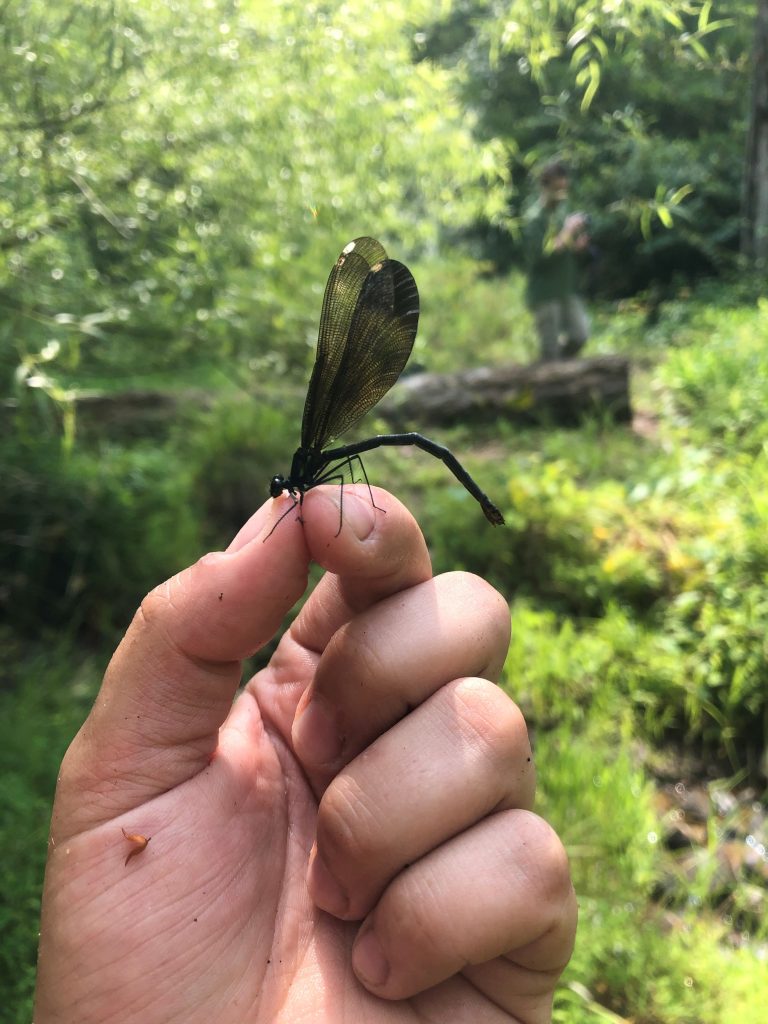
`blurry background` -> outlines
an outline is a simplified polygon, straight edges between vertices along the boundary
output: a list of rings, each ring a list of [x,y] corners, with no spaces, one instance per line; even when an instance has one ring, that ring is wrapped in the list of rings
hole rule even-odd
[[[590,212],[595,248],[585,272],[595,327],[584,357],[613,353],[630,358],[634,421],[620,426],[596,411],[573,429],[499,422],[428,431],[452,447],[506,514],[508,528],[493,531],[444,468],[419,452],[376,451],[366,462],[371,481],[395,489],[421,518],[437,572],[460,567],[484,574],[509,598],[514,632],[504,683],[529,717],[541,779],[540,807],[569,847],[583,911],[578,946],[556,1001],[556,1021],[726,1024],[764,1021],[768,995],[766,772],[768,717],[768,433],[767,168],[768,12],[766,0],[577,2],[573,0],[382,0],[377,4],[196,0],[158,5],[147,0],[6,0],[0,6],[0,620],[0,1019],[28,1022],[49,809],[60,757],[86,713],[111,650],[144,592],[210,548],[221,548],[264,498],[270,475],[287,470],[295,447],[325,281],[340,248],[355,235],[372,234],[415,272],[423,313],[412,364],[437,373],[534,359],[538,348],[523,297],[521,219],[540,162],[560,154],[574,170],[574,204]],[[364,433],[383,428],[373,413]]]

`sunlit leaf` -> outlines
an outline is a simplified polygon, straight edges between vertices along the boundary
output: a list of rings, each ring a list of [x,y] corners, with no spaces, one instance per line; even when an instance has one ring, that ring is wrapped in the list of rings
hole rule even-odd
[[[686,184],[673,192],[668,199],[669,205],[678,205],[686,198],[694,192],[693,188],[690,184]]]
[[[659,219],[664,226],[668,228],[672,227],[674,222],[671,214],[667,206],[663,204],[657,207],[656,212]]]

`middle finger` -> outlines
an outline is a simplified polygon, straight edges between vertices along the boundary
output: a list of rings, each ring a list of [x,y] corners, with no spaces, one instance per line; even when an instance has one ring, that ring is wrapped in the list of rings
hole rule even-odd
[[[531,809],[534,800],[535,776],[526,726],[521,712],[506,694],[487,680],[463,678],[444,686],[423,704],[379,738],[338,775],[325,792],[318,811],[316,851],[310,867],[309,884],[316,904],[337,916],[353,920],[364,917],[383,889],[404,867],[491,814],[508,808]]]
[[[502,668],[509,641],[509,608],[501,596],[482,579],[466,573],[453,572],[431,579],[384,600],[352,619],[334,634],[320,658],[312,684],[303,696],[296,711],[292,734],[293,748],[318,791],[371,742],[451,679],[472,675],[495,681]]]

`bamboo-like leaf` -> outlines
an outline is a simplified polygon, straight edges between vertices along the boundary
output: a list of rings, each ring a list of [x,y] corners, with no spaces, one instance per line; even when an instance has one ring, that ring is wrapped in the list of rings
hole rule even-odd
[[[678,13],[667,6],[665,4],[661,9],[662,18],[677,29],[682,30],[683,28],[683,22]]]
[[[730,18],[726,18],[708,23],[705,27],[698,30],[697,37],[702,38],[705,36],[726,28],[732,27],[735,23],[735,19]]]
[[[656,211],[659,219],[666,228],[672,228],[674,222],[671,213],[666,205],[660,205]]]
[[[694,192],[693,186],[689,184],[686,184],[675,191],[668,199],[668,203],[671,205],[678,205],[688,196]]]
[[[587,58],[590,52],[590,48],[587,43],[583,43],[574,48],[571,58],[571,67],[579,67]]]
[[[598,52],[602,59],[606,59],[609,52],[608,44],[598,35],[594,34],[591,37],[591,41],[594,47]]]
[[[588,84],[581,102],[580,109],[585,112],[590,106],[598,90],[601,79],[601,66],[597,60],[594,59],[589,62],[588,68],[589,76]]]
[[[589,32],[585,27],[581,27],[573,32],[566,42],[569,49],[576,49],[589,38]]]

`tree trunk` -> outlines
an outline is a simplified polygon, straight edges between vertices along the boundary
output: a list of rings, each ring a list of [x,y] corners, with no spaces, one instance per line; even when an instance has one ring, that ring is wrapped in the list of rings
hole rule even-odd
[[[752,88],[742,197],[743,215],[741,241],[741,252],[752,262],[758,265],[764,265],[768,259],[768,0],[757,0],[757,13],[755,21]]]
[[[423,425],[443,425],[496,422],[502,419],[527,423],[554,423],[562,425],[576,425],[586,417],[595,415],[615,421],[630,421],[632,414],[629,391],[629,360],[616,356],[605,356],[588,359],[572,359],[523,365],[513,364],[491,367],[481,367],[450,374],[421,373],[401,379],[391,395],[376,411],[396,430],[417,429]]]

